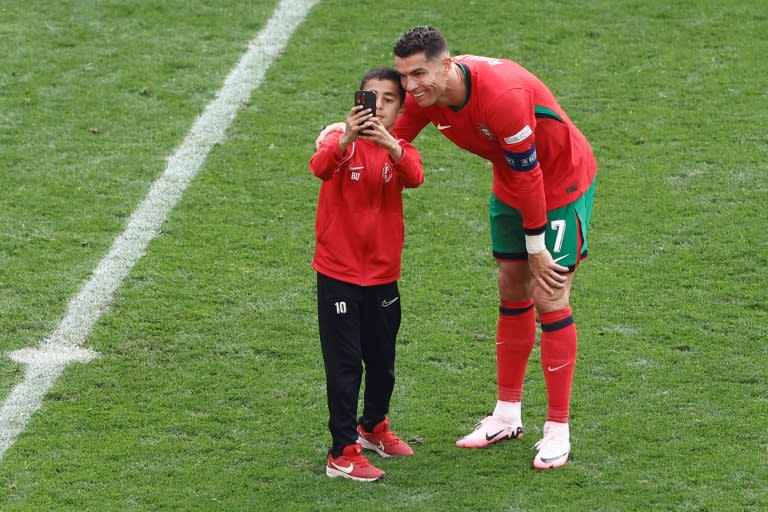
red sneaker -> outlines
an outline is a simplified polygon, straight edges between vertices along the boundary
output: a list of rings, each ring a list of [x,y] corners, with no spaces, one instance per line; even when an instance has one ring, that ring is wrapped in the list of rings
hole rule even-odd
[[[326,475],[331,478],[340,477],[359,481],[370,482],[375,481],[384,476],[385,472],[373,466],[363,454],[360,444],[355,443],[346,446],[340,456],[334,457],[329,454],[327,458]]]
[[[361,424],[358,425],[358,442],[364,448],[376,451],[381,457],[400,456],[410,456],[414,453],[411,447],[403,441],[393,432],[389,428],[389,420],[386,418],[373,428],[373,432],[367,432]]]

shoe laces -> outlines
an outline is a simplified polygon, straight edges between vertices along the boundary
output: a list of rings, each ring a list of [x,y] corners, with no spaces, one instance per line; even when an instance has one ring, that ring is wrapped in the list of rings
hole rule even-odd
[[[371,466],[370,462],[362,453],[357,453],[353,455],[342,455],[333,459],[333,462],[338,464],[341,460],[346,460],[358,468],[363,468]]]
[[[381,442],[385,445],[389,445],[396,444],[402,441],[400,439],[391,429],[387,428],[386,430],[379,432],[369,432],[362,429],[367,438],[372,441]]]
[[[363,455],[356,455],[354,456],[349,458],[354,465],[359,468],[363,468],[371,466],[371,465],[368,459]]]
[[[381,440],[385,445],[396,444],[402,441],[400,439],[392,430],[387,430],[379,435]]]

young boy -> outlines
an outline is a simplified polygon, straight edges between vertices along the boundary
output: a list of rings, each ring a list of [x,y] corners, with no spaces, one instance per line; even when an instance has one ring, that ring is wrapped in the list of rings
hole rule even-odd
[[[326,376],[330,431],[333,441],[327,457],[326,475],[373,482],[384,476],[384,472],[372,465],[362,453],[362,448],[373,450],[383,457],[413,455],[412,448],[390,430],[387,416],[394,384],[395,344],[401,317],[398,285],[404,234],[402,189],[420,186],[424,178],[420,154],[408,142],[396,138],[390,131],[403,109],[405,97],[398,72],[390,68],[375,68],[362,78],[361,89],[376,91],[376,113],[357,105],[349,111],[344,132],[321,133],[309,165],[312,173],[322,180],[317,207],[316,226],[316,248],[312,264],[317,273],[318,324]],[[365,369],[364,414],[357,420],[357,407],[364,365]]]

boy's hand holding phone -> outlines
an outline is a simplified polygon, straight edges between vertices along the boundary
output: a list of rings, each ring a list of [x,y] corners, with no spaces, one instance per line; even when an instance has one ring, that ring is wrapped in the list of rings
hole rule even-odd
[[[344,132],[342,136],[339,140],[342,151],[357,138],[358,135],[366,135],[366,128],[371,128],[365,125],[371,119],[375,117],[376,107],[376,95],[374,91],[356,91],[354,104],[348,115]],[[369,113],[366,109],[370,110]]]

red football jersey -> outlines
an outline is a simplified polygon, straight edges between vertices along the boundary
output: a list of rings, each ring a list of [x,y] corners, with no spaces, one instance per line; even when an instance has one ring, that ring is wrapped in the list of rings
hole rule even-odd
[[[393,131],[407,140],[413,140],[427,123],[431,123],[445,136],[460,147],[490,161],[493,166],[493,192],[506,203],[520,210],[526,231],[541,232],[546,224],[546,211],[556,209],[579,198],[590,186],[597,172],[597,164],[588,141],[562,109],[546,85],[519,64],[509,60],[466,55],[452,59],[463,67],[467,86],[467,102],[457,110],[444,106],[419,107],[411,95],[407,95],[405,112],[399,118]]]

